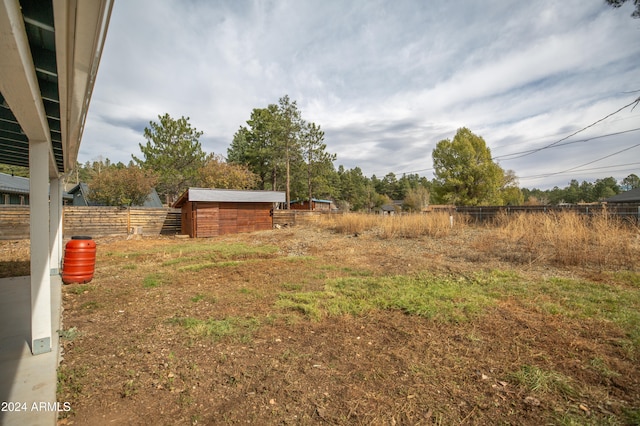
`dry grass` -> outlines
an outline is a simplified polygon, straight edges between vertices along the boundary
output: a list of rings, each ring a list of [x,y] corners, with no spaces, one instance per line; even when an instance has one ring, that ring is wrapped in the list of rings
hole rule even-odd
[[[580,215],[574,212],[549,213],[545,214],[520,214],[509,216],[504,215],[497,218],[495,222],[496,229],[495,236],[497,248],[510,260],[517,260],[529,262],[551,262],[557,265],[570,266],[596,266],[602,268],[627,267],[633,268],[638,261],[638,253],[634,247],[637,243],[640,230],[635,226],[605,213],[592,216]]]
[[[467,225],[466,217],[462,216],[451,217],[447,212],[434,212],[436,213],[384,216],[360,213],[354,213],[339,215],[323,216],[318,226],[346,234],[358,234],[369,232],[386,239],[399,238],[416,238],[424,236],[437,237],[448,236],[454,227],[458,229]]]
[[[601,269],[622,268],[633,269],[639,262],[637,246],[640,242],[640,228],[605,212],[599,215],[587,216],[571,212],[503,214],[487,225],[493,232],[483,232],[481,238],[468,240],[471,249],[515,263],[541,264],[550,263],[561,266],[597,267]],[[323,216],[318,226],[345,234],[359,234],[368,233],[383,239],[432,237],[439,238],[448,236],[453,232],[465,231],[473,227],[464,215],[451,216],[445,212],[386,216],[357,213]]]

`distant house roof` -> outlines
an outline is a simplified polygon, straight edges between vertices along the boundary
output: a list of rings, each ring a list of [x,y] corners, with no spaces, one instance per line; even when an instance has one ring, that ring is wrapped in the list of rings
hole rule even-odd
[[[187,202],[191,201],[214,202],[286,202],[285,192],[273,191],[251,190],[235,190],[223,189],[201,188],[190,188],[174,203],[173,207],[179,208]]]
[[[611,203],[633,203],[640,202],[640,188],[637,188],[618,194],[605,200],[606,202]]]
[[[88,201],[88,185],[85,183],[79,183],[67,192],[73,196],[73,206],[81,206],[96,205],[96,204]]]
[[[97,206],[102,204],[91,201],[89,197],[89,189],[88,184],[81,182],[67,192],[73,197],[73,206]],[[144,203],[140,207],[155,207],[157,208],[162,207],[162,203],[155,189],[152,189]]]
[[[318,203],[323,203],[330,204],[333,202],[330,200],[318,199],[312,198],[312,201]],[[290,201],[291,204],[301,202],[299,203],[303,203],[309,201],[305,199],[301,200],[296,200],[298,199]]]
[[[5,173],[0,173],[0,192],[4,193],[25,195],[29,195],[30,191],[30,183],[29,178],[17,176],[13,176]],[[71,199],[71,196],[67,192],[63,192],[63,199]]]
[[[6,193],[21,194],[29,194],[29,179],[24,177],[14,176],[8,174],[0,173],[0,192]]]

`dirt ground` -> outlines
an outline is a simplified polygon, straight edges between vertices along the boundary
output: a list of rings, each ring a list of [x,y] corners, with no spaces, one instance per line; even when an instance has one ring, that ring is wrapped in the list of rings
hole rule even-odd
[[[70,402],[73,411],[59,420],[59,425],[296,424],[466,425],[633,424],[640,420],[640,371],[637,348],[629,347],[627,335],[615,322],[558,314],[537,308],[534,295],[500,298],[466,320],[450,321],[409,314],[397,309],[378,309],[356,314],[310,316],[279,304],[283,294],[296,293],[300,298],[327,291],[326,283],[339,278],[410,276],[421,273],[445,277],[466,277],[485,271],[513,271],[531,283],[557,277],[634,287],[604,271],[585,268],[561,269],[539,264],[514,265],[476,249],[491,231],[477,229],[440,238],[381,239],[373,235],[344,235],[313,228],[299,227],[195,241],[176,237],[97,238],[98,254],[95,277],[89,284],[64,286],[63,360],[59,370],[59,401]],[[1,242],[0,260],[24,267],[20,242]],[[517,372],[553,372],[558,376],[527,387]],[[206,328],[203,324],[216,325],[218,332]]]

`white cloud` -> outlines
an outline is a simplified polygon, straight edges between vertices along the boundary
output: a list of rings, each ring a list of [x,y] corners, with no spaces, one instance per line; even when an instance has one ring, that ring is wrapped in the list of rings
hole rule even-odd
[[[476,1],[445,2],[323,1],[318,0],[263,2],[141,1],[116,3],[80,153],[81,162],[99,155],[127,162],[143,140],[141,129],[160,114],[191,117],[191,123],[205,134],[202,140],[205,150],[224,154],[236,130],[248,119],[252,109],[266,106],[285,94],[297,101],[305,119],[322,125],[328,149],[339,154],[337,164],[361,167],[365,174],[422,170],[430,178],[431,150],[440,139],[453,137],[458,127],[465,126],[483,136],[496,155],[544,145],[600,118],[629,102],[635,94],[620,93],[639,89],[640,47],[637,43],[640,21],[630,18],[628,9],[613,9],[599,2],[537,0],[532,2]],[[559,148],[500,164],[522,176],[554,172],[606,155],[607,147],[630,146],[629,136]],[[638,117],[625,111],[593,130],[594,134],[640,127]],[[611,176],[622,178],[614,168],[580,174],[580,180]],[[534,181],[537,186],[548,186],[573,177],[566,175]]]

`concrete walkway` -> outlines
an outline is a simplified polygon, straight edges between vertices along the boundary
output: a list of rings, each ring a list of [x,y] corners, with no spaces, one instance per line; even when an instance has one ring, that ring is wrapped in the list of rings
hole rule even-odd
[[[51,276],[52,312],[52,352],[33,356],[29,346],[30,338],[30,316],[31,306],[29,277],[21,277],[0,279],[0,404],[0,426],[22,426],[35,425],[39,426],[56,425],[58,414],[58,409],[62,410],[66,407],[61,403],[56,405],[57,368],[60,354],[58,332],[61,319],[61,278],[57,276]]]

